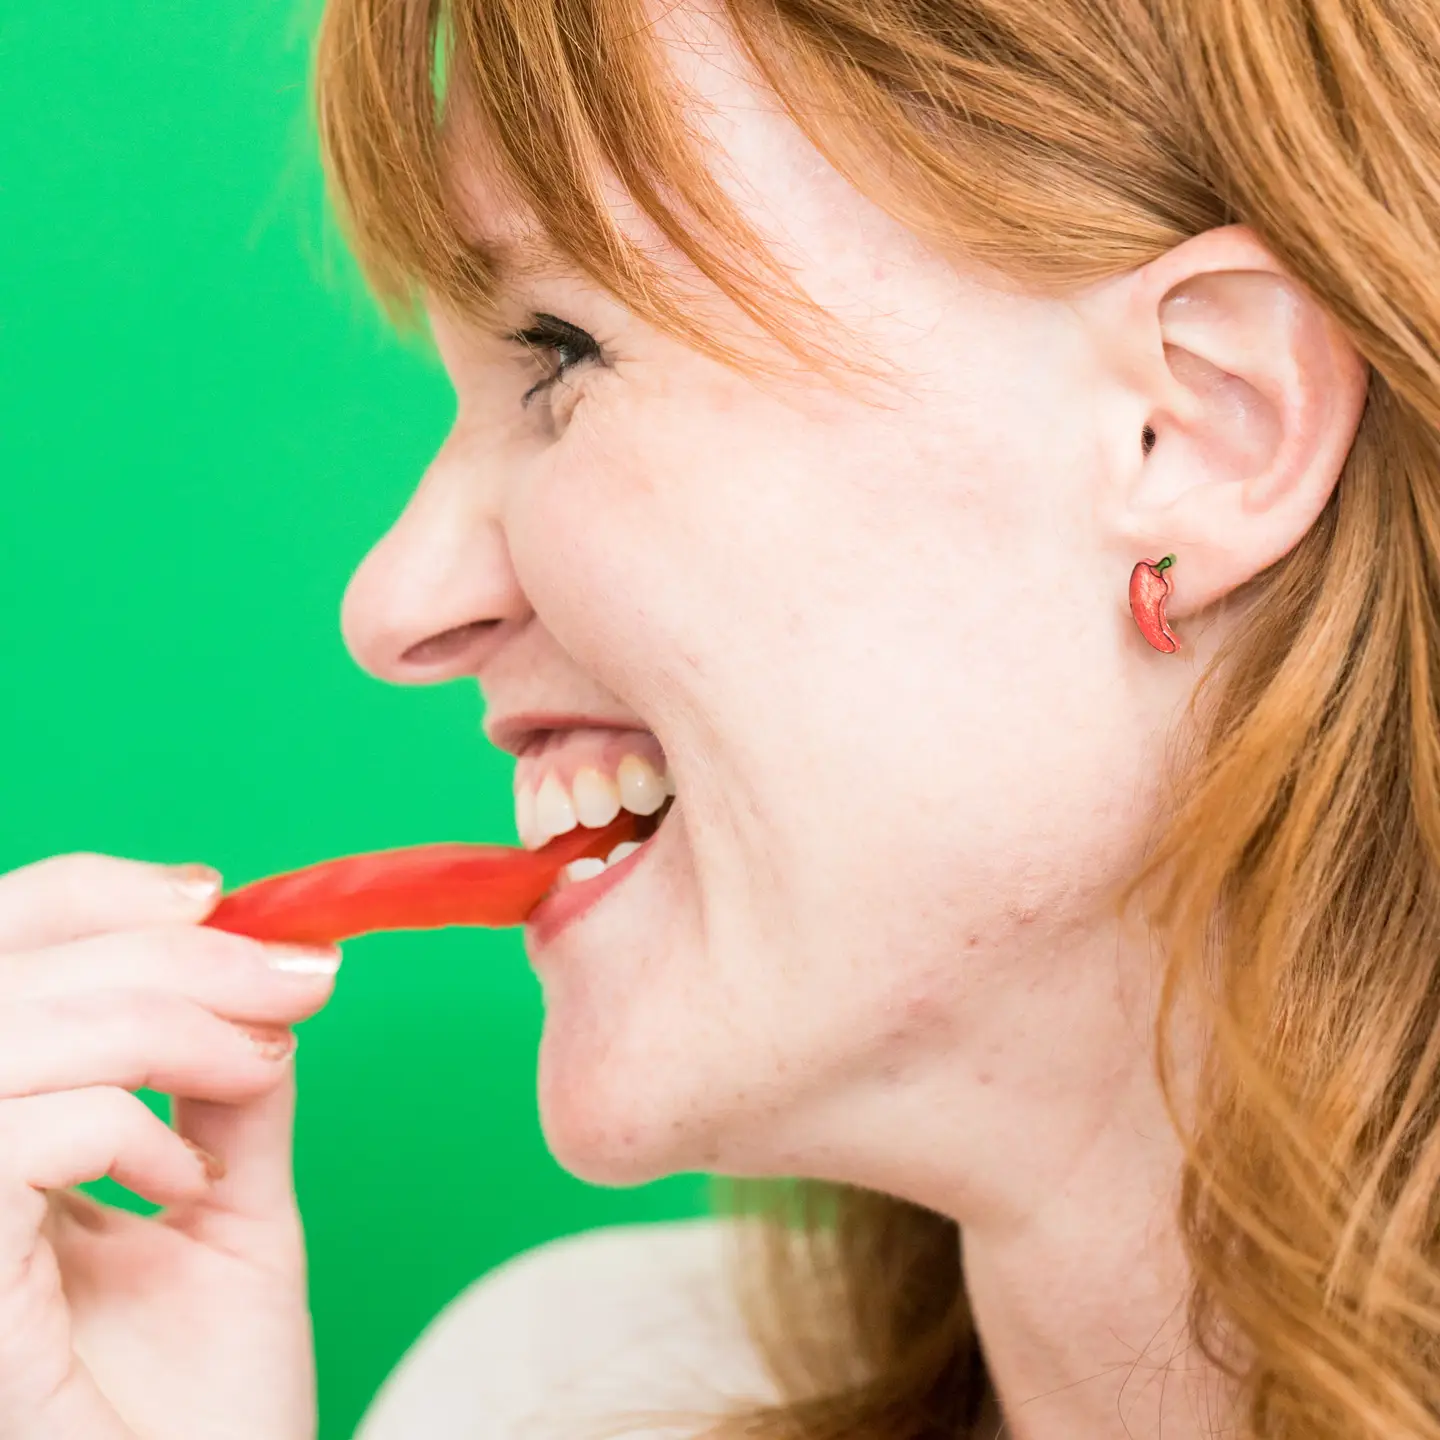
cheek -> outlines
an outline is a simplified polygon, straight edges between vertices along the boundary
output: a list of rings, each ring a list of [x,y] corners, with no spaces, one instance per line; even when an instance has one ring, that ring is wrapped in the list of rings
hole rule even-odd
[[[1030,366],[1023,387],[997,363],[992,374],[967,374],[963,400],[945,413],[884,414],[841,399],[803,415],[743,386],[676,369],[669,394],[599,394],[525,484],[510,527],[517,568],[542,620],[580,665],[673,739],[704,750],[718,780],[708,800],[767,880],[745,903],[792,910],[799,889],[814,893],[806,914],[819,924],[842,876],[860,914],[879,888],[917,903],[946,892],[977,906],[1031,903],[1010,893],[1066,884],[1066,868],[1106,863],[1079,853],[1080,837],[1099,834],[1112,851],[1146,767],[1144,710],[1126,701],[1123,630],[1126,575],[1101,575],[1085,496],[1094,492],[1093,466],[1074,446],[1086,427]],[[1047,425],[1016,426],[1016,410],[1045,414]]]
[[[507,533],[516,572],[541,622],[585,669],[609,684],[611,668],[642,641],[636,631],[646,612],[647,558],[655,550],[654,521],[645,500],[651,481],[641,461],[612,444],[579,443],[573,428],[533,469],[507,517]]]
[[[731,463],[737,450],[764,451],[764,420],[747,413],[735,384],[702,377],[626,395],[621,377],[580,407],[566,436],[533,468],[507,516],[507,531],[517,572],[542,622],[586,670],[640,708],[658,698],[656,685],[704,670],[709,650],[734,643],[732,615],[722,603],[729,584],[750,572],[765,539],[746,522],[745,467]]]

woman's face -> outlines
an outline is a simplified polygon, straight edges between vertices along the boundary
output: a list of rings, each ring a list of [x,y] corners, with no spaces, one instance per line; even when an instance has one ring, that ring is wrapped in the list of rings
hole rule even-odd
[[[1086,1018],[1113,1003],[1116,933],[1103,919],[1104,887],[1124,874],[1145,815],[1167,715],[1125,597],[1134,554],[1112,539],[1100,499],[1107,479],[1139,467],[1146,402],[1109,375],[1079,310],[997,289],[926,253],[830,170],[782,115],[747,89],[733,51],[677,49],[676,64],[713,105],[707,121],[739,183],[727,182],[755,225],[783,241],[798,282],[905,377],[897,387],[749,380],[651,329],[593,286],[557,268],[528,275],[506,300],[521,330],[550,315],[583,332],[541,356],[431,308],[435,336],[459,401],[454,425],[403,514],[360,566],[345,601],[346,638],[362,665],[396,683],[478,676],[492,739],[520,750],[525,833],[606,811],[608,782],[625,766],[627,796],[653,806],[654,785],[628,754],[669,770],[677,799],[655,835],[588,909],[526,935],[547,999],[539,1078],[543,1124],[557,1159],[581,1177],[621,1185],[683,1170],[833,1176],[924,1196],[939,1147],[1007,1144],[1006,1096],[1063,1090],[1097,1040]],[[476,231],[517,238],[525,228],[474,173]]]

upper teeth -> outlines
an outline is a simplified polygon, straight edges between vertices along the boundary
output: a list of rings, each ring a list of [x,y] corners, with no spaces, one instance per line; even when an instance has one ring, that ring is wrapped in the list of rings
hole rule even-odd
[[[632,754],[624,757],[618,766],[617,775],[621,805],[635,814],[651,815],[662,807],[667,794],[661,779],[646,760]]]
[[[535,813],[537,832],[549,837],[564,833],[575,827],[577,823],[577,817],[570,793],[554,774],[545,777],[536,796]]]
[[[531,783],[517,783],[515,797],[517,830],[523,845],[534,849],[580,824],[592,828],[603,827],[615,819],[621,808],[643,816],[654,814],[675,791],[669,774],[660,775],[646,758],[632,753],[621,757],[613,778],[592,765],[580,768],[568,786],[554,770],[545,773],[537,788]]]
[[[622,796],[616,785],[594,767],[584,767],[577,772],[571,787],[575,815],[581,824],[594,828],[603,827],[615,819],[622,806]],[[556,781],[552,774],[547,779],[547,783]]]

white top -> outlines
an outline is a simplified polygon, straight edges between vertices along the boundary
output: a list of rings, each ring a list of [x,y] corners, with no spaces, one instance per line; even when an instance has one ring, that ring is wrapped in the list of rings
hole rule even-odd
[[[701,1220],[610,1227],[552,1242],[521,1254],[470,1285],[433,1320],[379,1391],[354,1440],[583,1440],[600,1435],[628,1411],[656,1408],[720,1411],[728,1399],[774,1399],[774,1391],[748,1339],[726,1278],[723,1222]],[[636,1423],[624,1440],[688,1440],[704,1427]]]

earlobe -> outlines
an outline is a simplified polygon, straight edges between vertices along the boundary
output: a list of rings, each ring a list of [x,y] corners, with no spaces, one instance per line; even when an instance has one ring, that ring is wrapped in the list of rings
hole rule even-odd
[[[1187,240],[1135,275],[1128,323],[1132,328],[1131,381],[1142,389],[1153,444],[1145,445],[1119,500],[1116,531],[1130,558],[1175,553],[1169,616],[1194,615],[1244,583],[1291,551],[1319,516],[1335,487],[1363,411],[1368,369],[1341,328],[1244,227],[1225,227]]]

